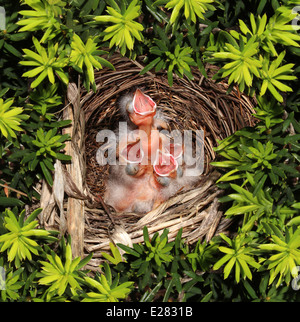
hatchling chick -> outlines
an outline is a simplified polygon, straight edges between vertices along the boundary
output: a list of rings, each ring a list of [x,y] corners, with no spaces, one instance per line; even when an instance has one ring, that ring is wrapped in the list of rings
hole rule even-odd
[[[140,170],[140,166],[130,164],[130,166],[126,165],[117,165],[111,167],[110,176],[106,186],[106,191],[104,197],[104,201],[118,212],[127,212],[146,213],[152,210],[155,203],[158,197],[158,191],[153,187],[151,183],[153,175],[153,171],[151,167],[143,166],[141,174],[137,174]],[[129,171],[131,171],[132,175],[128,175]]]
[[[193,187],[199,180],[200,172],[198,168],[193,164],[194,160],[191,157],[189,153],[184,153],[188,151],[186,151],[185,147],[179,144],[170,143],[170,144],[164,147],[167,155],[170,154],[174,159],[170,158],[171,161],[173,160],[174,165],[172,171],[172,162],[165,168],[169,168],[169,172],[162,173],[160,169],[154,166],[155,174],[156,181],[161,185],[161,193],[164,199],[167,200],[171,197],[177,194],[178,192],[185,191]]]
[[[135,120],[137,115],[140,115],[142,120],[144,119],[144,123],[147,116],[152,116],[149,118],[151,125],[152,129],[169,129],[168,123],[165,116],[162,111],[157,109],[156,103],[148,96],[138,89],[133,93],[129,93],[122,96],[118,101],[119,110],[124,120],[127,122],[129,130],[133,130],[138,128],[139,124],[135,123],[139,120]]]

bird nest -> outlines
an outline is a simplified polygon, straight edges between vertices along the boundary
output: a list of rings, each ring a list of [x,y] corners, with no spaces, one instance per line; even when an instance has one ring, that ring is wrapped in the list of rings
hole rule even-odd
[[[216,71],[216,66],[206,65],[207,79],[197,69],[193,70],[194,80],[175,77],[173,87],[169,86],[166,72],[140,74],[143,67],[140,59],[134,61],[118,56],[113,56],[110,60],[115,67],[114,71],[105,68],[95,72],[96,92],[87,92],[74,83],[69,84],[67,99],[68,103],[63,112],[63,119],[72,119],[72,126],[64,130],[73,137],[66,147],[66,152],[72,156],[72,163],[62,168],[65,190],[68,200],[64,199],[64,209],[66,216],[66,228],[72,236],[73,254],[82,255],[93,252],[93,257],[90,268],[96,268],[101,261],[102,253],[109,251],[109,242],[128,244],[143,242],[143,228],[147,225],[150,236],[156,232],[161,233],[166,227],[169,231],[169,240],[173,240],[182,227],[182,238],[191,245],[201,239],[209,240],[216,234],[227,231],[231,221],[225,217],[218,199],[223,191],[217,187],[216,182],[220,175],[210,164],[216,157],[213,147],[217,146],[217,142],[246,126],[253,126],[254,101],[235,88],[228,94],[228,84],[224,81],[217,83],[210,78]],[[114,129],[122,117],[117,103],[120,97],[138,87],[152,98],[166,117],[171,129],[186,130],[202,130],[204,134],[204,170],[198,181],[188,190],[179,192],[153,210],[145,214],[133,213],[119,213],[104,203],[102,198],[105,192],[105,184],[109,171],[109,165],[102,166],[97,162],[96,153],[102,143],[96,140],[97,133],[104,129]],[[58,216],[53,208],[44,211],[44,224],[49,227],[62,222],[62,215]],[[44,195],[48,188],[43,187]],[[53,200],[57,199],[54,193]],[[46,198],[42,196],[42,202]]]

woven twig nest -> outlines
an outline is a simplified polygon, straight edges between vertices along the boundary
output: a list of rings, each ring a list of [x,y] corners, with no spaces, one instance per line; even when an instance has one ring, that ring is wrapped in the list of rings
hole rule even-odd
[[[81,248],[86,253],[94,252],[94,256],[91,265],[98,266],[103,252],[108,251],[110,242],[129,244],[143,242],[142,230],[147,225],[150,235],[167,228],[169,232],[169,240],[173,240],[181,227],[183,231],[182,237],[191,244],[202,238],[209,240],[216,234],[227,230],[231,220],[224,218],[218,199],[222,192],[215,184],[220,175],[209,163],[216,158],[212,147],[217,146],[217,141],[223,139],[243,127],[253,125],[253,100],[241,93],[235,88],[227,95],[228,86],[226,82],[215,83],[210,77],[206,80],[197,68],[193,71],[194,81],[175,77],[173,87],[169,86],[166,74],[162,73],[139,75],[143,67],[139,60],[135,61],[115,55],[110,60],[115,67],[115,71],[105,69],[95,72],[95,80],[98,92],[86,92],[73,83],[69,85],[68,98],[69,102],[64,111],[64,119],[73,119],[73,126],[66,130],[73,137],[66,149],[73,156],[72,164],[67,166],[65,180],[69,179],[73,186],[64,190],[68,196],[67,223],[68,229],[71,234],[76,255],[83,255]],[[167,117],[172,129],[204,130],[204,148],[205,156],[204,171],[195,185],[187,191],[180,192],[147,214],[127,213],[117,213],[112,209],[100,203],[99,196],[103,196],[109,166],[100,166],[96,159],[96,153],[101,144],[96,141],[96,136],[99,131],[105,129],[114,129],[122,117],[117,102],[120,97],[138,87],[152,98]],[[208,76],[214,73],[214,66],[207,66]],[[49,225],[50,214],[44,224]],[[78,241],[76,236],[81,236]]]

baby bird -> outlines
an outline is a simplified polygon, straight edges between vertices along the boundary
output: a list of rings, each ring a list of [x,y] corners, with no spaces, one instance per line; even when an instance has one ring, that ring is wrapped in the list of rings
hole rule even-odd
[[[141,90],[137,89],[134,93],[130,93],[122,96],[118,102],[120,112],[126,122],[127,122],[129,130],[134,130],[138,128],[138,123],[137,125],[135,120],[137,115],[148,116],[152,114],[153,117],[148,119],[150,121],[152,118],[152,129],[158,129],[156,130],[164,129],[168,129],[168,124],[165,117],[161,111],[157,109],[156,103],[148,96],[144,94]],[[145,120],[141,121],[145,124]]]
[[[120,109],[126,120],[130,131],[129,133],[119,133],[119,164],[115,166],[110,166],[110,174],[106,186],[106,192],[104,198],[107,204],[111,205],[118,211],[132,212],[133,211],[142,213],[151,211],[158,197],[158,191],[153,183],[153,169],[150,161],[153,156],[154,151],[158,150],[160,141],[158,131],[152,131],[153,127],[153,119],[156,113],[156,103],[148,96],[142,93],[139,89],[135,91],[134,96],[127,95],[120,99],[119,103]]]
[[[118,212],[127,212],[146,213],[150,211],[155,207],[162,202],[160,192],[158,188],[159,184],[154,181],[152,166],[143,166],[143,174],[138,177],[128,175],[125,170],[126,166],[118,165],[111,167],[110,177],[106,185],[106,192],[104,196],[104,201]]]
[[[155,157],[156,150],[159,149],[159,133],[154,128],[154,124],[153,120],[156,113],[156,103],[147,95],[145,95],[141,90],[137,89],[132,97],[128,95],[120,101],[120,108],[123,114],[127,113],[129,120],[129,127],[133,127],[132,124],[135,126],[136,137],[139,138],[142,149],[144,151],[145,157],[143,164],[148,164],[148,159],[149,161],[152,157],[152,161]]]
[[[170,180],[170,185],[166,186],[163,192],[166,196],[166,198],[174,195],[180,191],[184,191],[189,189],[199,181],[199,177],[202,172],[201,165],[203,164],[195,161],[196,160],[192,157],[191,152],[188,148],[183,146],[179,147],[172,147],[172,144],[170,144],[170,148],[171,154],[173,153],[175,159],[178,163],[178,165],[176,173],[176,177],[172,180]],[[199,157],[203,157],[203,154]],[[179,155],[179,151],[181,151]]]

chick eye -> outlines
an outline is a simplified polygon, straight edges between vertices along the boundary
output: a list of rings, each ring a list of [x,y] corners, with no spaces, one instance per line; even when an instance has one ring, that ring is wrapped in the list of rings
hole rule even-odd
[[[134,104],[131,103],[127,104],[126,109],[128,113],[132,114],[134,112],[133,105]]]
[[[157,181],[160,185],[164,186],[168,186],[170,184],[171,180],[169,177],[163,177],[157,176]]]
[[[183,176],[183,170],[181,166],[178,166],[177,171],[177,177],[179,177],[179,178]]]
[[[125,170],[125,171],[127,174],[132,176],[137,174],[139,170],[139,165],[137,164],[127,164]]]

